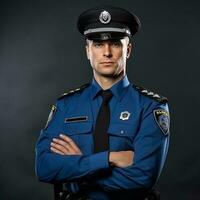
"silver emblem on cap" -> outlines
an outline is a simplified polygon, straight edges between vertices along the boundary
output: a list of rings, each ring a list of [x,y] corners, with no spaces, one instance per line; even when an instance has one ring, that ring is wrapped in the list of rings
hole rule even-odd
[[[99,17],[100,22],[104,24],[108,24],[111,20],[111,16],[109,12],[105,11],[101,12],[101,13]]]

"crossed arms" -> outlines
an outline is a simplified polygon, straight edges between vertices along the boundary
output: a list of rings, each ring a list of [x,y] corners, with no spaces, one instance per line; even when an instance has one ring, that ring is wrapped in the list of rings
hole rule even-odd
[[[61,134],[60,133],[59,138],[53,138],[53,140],[51,143],[51,151],[58,154],[63,155],[82,155],[82,152],[75,142],[69,137],[65,135]],[[111,166],[118,167],[127,167],[133,164],[134,151],[119,151],[117,152],[110,152],[109,155],[109,163]]]

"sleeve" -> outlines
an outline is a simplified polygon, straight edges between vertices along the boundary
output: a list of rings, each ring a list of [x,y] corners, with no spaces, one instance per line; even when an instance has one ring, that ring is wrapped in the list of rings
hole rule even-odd
[[[91,155],[61,155],[54,153],[50,150],[50,144],[53,138],[58,136],[62,130],[63,115],[63,111],[60,107],[58,101],[55,107],[54,105],[51,112],[46,126],[41,132],[39,137],[37,141],[35,151],[36,149],[35,168],[36,174],[40,181],[48,182],[59,181],[66,181],[71,180],[95,173],[96,171],[109,168],[108,157],[108,151],[98,153]]]
[[[164,105],[160,105],[156,107],[150,109],[145,115],[142,120],[140,128],[135,138],[133,146],[134,152],[134,162],[130,167],[122,168],[114,167],[112,171],[112,175],[104,179],[98,181],[98,184],[102,185],[105,189],[110,190],[117,190],[124,189],[128,190],[145,188],[147,189],[152,187],[156,182],[161,172],[165,162],[167,154],[169,143],[169,118],[168,105],[166,104]]]

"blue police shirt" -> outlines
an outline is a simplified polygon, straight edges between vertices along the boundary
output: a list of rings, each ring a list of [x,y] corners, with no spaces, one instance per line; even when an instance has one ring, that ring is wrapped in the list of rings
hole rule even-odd
[[[36,145],[36,173],[39,179],[44,182],[61,181],[68,181],[67,188],[73,192],[79,191],[77,180],[84,180],[84,177],[89,177],[103,170],[112,170],[112,174],[106,175],[94,180],[97,185],[106,190],[120,190],[144,188],[150,188],[155,184],[162,170],[167,154],[169,142],[169,114],[167,102],[157,94],[143,88],[130,84],[126,75],[109,89],[113,92],[113,96],[109,103],[111,113],[108,131],[109,141],[109,150],[98,153],[94,153],[93,132],[97,115],[102,101],[101,96],[97,93],[102,89],[95,79],[83,89],[78,89],[58,99],[49,117],[48,125],[42,130]],[[54,153],[50,150],[50,144],[55,136],[58,138],[60,133],[65,134],[71,138],[79,147],[84,155],[61,155]],[[123,168],[109,166],[109,151],[125,151],[130,150],[134,151],[133,165]]]

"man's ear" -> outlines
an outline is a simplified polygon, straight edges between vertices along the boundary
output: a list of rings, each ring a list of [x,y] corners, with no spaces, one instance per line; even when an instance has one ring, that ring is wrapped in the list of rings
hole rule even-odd
[[[129,43],[127,46],[127,56],[126,54],[127,60],[129,58],[132,50],[132,43]]]

